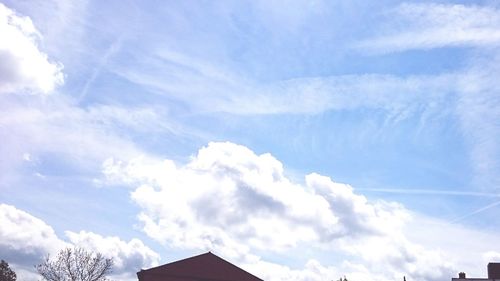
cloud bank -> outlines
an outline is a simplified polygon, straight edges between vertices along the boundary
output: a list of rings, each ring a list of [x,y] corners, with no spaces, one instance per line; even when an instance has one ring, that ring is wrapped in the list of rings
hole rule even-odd
[[[400,205],[381,202],[370,203],[365,197],[355,194],[350,186],[333,182],[328,178],[314,173],[307,176],[303,186],[292,182],[285,177],[282,164],[269,154],[257,155],[245,147],[230,143],[211,143],[203,149],[185,166],[178,167],[171,161],[147,164],[137,161],[124,166],[111,160],[104,162],[105,172],[109,177],[122,177],[123,181],[145,180],[145,183],[132,193],[132,197],[144,210],[140,217],[148,234],[166,243],[204,249],[221,248],[234,244],[248,245],[255,248],[281,250],[295,246],[301,242],[330,243],[334,238],[370,234],[376,235],[392,231],[402,223],[407,215]]]
[[[356,194],[351,186],[334,182],[330,178],[313,173],[306,176],[303,183],[296,183],[287,178],[282,163],[269,154],[258,155],[246,147],[227,142],[211,143],[204,147],[186,164],[178,165],[171,160],[157,161],[139,158],[126,163],[109,159],[103,164],[103,170],[109,181],[114,182],[118,181],[138,187],[131,193],[132,200],[143,209],[138,217],[146,234],[168,247],[205,251],[212,250],[262,275],[268,280],[323,280],[325,271],[332,275],[343,272],[354,276],[382,280],[388,275],[397,278],[405,274],[415,280],[440,280],[451,275],[453,268],[441,251],[426,248],[407,239],[403,231],[414,215],[398,203],[383,201],[371,201],[361,195]],[[277,255],[308,250],[320,251],[335,251],[354,258],[337,268],[331,267],[315,259],[306,260],[302,269],[294,269],[267,261],[261,257],[261,253],[273,253]]]

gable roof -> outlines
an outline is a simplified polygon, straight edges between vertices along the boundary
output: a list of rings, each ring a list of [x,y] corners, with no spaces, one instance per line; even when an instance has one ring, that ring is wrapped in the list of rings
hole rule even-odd
[[[192,257],[170,263],[138,272],[137,275],[140,281],[186,281],[197,280],[210,281],[264,281],[227,261],[217,256],[210,252],[207,253]]]

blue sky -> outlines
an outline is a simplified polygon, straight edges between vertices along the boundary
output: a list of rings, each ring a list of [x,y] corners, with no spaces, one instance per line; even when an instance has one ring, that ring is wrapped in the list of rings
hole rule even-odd
[[[0,1],[0,251],[25,280],[37,280],[31,266],[47,253],[54,253],[66,245],[84,246],[116,258],[115,280],[134,280],[135,271],[210,250],[267,280],[331,280],[347,274],[349,280],[402,280],[445,280],[464,270],[470,275],[484,276],[487,261],[500,261],[498,213],[500,209],[500,90],[499,83],[500,8],[496,1],[413,1],[219,1],[24,1]]]

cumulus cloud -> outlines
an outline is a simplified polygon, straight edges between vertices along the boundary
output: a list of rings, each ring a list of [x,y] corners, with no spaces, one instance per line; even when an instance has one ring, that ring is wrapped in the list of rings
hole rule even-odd
[[[309,259],[306,263],[299,267],[291,267],[261,260],[250,264],[242,264],[242,267],[246,269],[250,272],[259,272],[258,276],[265,280],[274,281],[283,281],[287,280],[296,281],[310,281],[337,280],[341,277],[347,276],[347,280],[373,280],[377,281],[388,280],[400,280],[405,275],[412,280],[443,280],[443,274],[439,279],[425,278],[421,278],[412,274],[404,273],[403,269],[399,270],[394,270],[391,265],[382,261],[379,265],[379,270],[369,265],[367,266],[361,263],[346,261],[339,262],[337,266],[328,266],[315,259]]]
[[[97,251],[108,257],[113,258],[115,262],[114,273],[115,275],[127,278],[133,275],[142,268],[147,268],[158,264],[159,255],[144,244],[141,240],[134,238],[127,242],[122,240],[118,237],[105,237],[91,232],[83,231],[78,233],[67,231],[66,235],[69,241],[65,241],[57,236],[53,228],[40,219],[24,211],[20,210],[13,206],[5,204],[0,204],[0,250],[2,257],[22,272],[25,280],[36,280],[37,275],[33,273],[33,265],[41,261],[43,257],[49,254],[54,255],[60,250],[66,247],[78,246],[93,251]]]
[[[41,38],[41,36],[34,26],[30,18],[21,16],[17,14],[12,10],[0,3],[0,34],[2,34],[2,39],[0,42],[0,93],[35,93],[48,94],[58,85],[63,83],[64,78],[61,64],[49,61],[47,54],[40,51],[37,43]]]
[[[448,261],[444,253],[436,249],[427,249],[420,245],[409,241],[400,233],[397,233],[383,237],[365,237],[356,240],[348,239],[341,241],[341,247],[344,251],[360,258],[366,263],[371,265],[370,269],[376,272],[387,272],[395,279],[399,279],[401,275],[411,276],[413,280],[442,280],[443,277],[452,276],[454,269],[454,265]]]
[[[441,251],[424,247],[407,239],[402,230],[412,218],[412,214],[399,204],[381,201],[370,201],[362,195],[356,194],[351,186],[334,182],[330,178],[313,173],[306,176],[304,183],[293,182],[285,176],[283,165],[270,154],[258,155],[246,147],[227,142],[223,143],[211,143],[204,147],[184,165],[178,165],[170,160],[159,162],[148,159],[136,159],[127,163],[108,159],[103,166],[104,172],[110,181],[119,181],[138,186],[132,193],[132,198],[142,209],[138,217],[146,234],[160,242],[171,247],[214,251],[237,262],[252,272],[259,272],[269,280],[321,280],[328,276],[336,279],[340,273],[363,279],[384,280],[389,276],[399,278],[403,275],[412,276],[413,280],[439,280],[451,273],[452,268]],[[338,269],[312,259],[301,268],[292,268],[262,260],[258,252],[271,252],[281,254],[303,248],[305,244],[309,249],[339,251],[343,255],[354,257],[354,262],[345,261]]]
[[[244,146],[227,142],[223,143],[211,143],[201,149],[186,164],[178,164],[170,160],[160,161],[140,157],[127,163],[111,159],[103,163],[104,172],[110,181],[119,181],[137,187],[131,194],[132,198],[142,209],[138,217],[146,234],[169,247],[213,251],[236,262],[244,268],[268,280],[324,280],[325,276],[331,279],[346,275],[353,280],[375,280],[400,279],[404,275],[412,279],[421,281],[438,280],[452,276],[460,269],[475,273],[490,245],[481,241],[464,248],[474,261],[460,259],[464,243],[472,237],[485,237],[485,241],[496,241],[495,236],[468,229],[441,221],[428,219],[409,211],[398,203],[372,200],[356,193],[354,188],[346,184],[338,183],[327,177],[314,173],[306,175],[303,183],[292,181],[287,177],[281,162],[268,153],[258,155]],[[283,265],[263,259],[263,252],[282,257],[311,251],[318,253],[337,253],[338,261],[332,266],[323,260],[308,258],[302,266]],[[449,240],[449,233],[454,233],[455,240]]]
[[[158,265],[159,255],[148,247],[140,240],[135,238],[127,242],[122,240],[116,236],[103,237],[103,236],[90,232],[84,231],[77,232],[66,231],[66,235],[71,243],[76,246],[83,247],[89,250],[103,253],[107,256],[113,258],[114,263],[113,272],[119,274],[130,272],[134,273],[138,271],[142,268],[147,268]]]
[[[51,226],[48,225],[43,221],[29,214],[10,205],[0,204],[0,251],[6,260],[16,263],[26,263],[32,265],[41,257],[48,253],[54,253],[59,249],[67,245],[64,241],[60,240]]]
[[[428,49],[449,46],[471,46],[475,47],[496,46],[500,45],[500,11],[496,8],[484,6],[453,4],[419,3],[405,3],[390,11],[388,17],[391,23],[390,28],[380,28],[382,34],[377,37],[360,42],[356,47],[381,52],[402,51],[412,49]]]
[[[372,203],[362,196],[355,194],[350,186],[335,183],[328,178],[315,174],[307,175],[305,185],[294,183],[285,177],[282,164],[270,154],[257,155],[245,147],[230,143],[211,143],[202,149],[185,166],[177,167],[173,162],[168,160],[161,163],[146,163],[142,160],[137,160],[127,164],[119,163],[109,160],[104,164],[105,174],[115,179],[120,176],[126,182],[139,181],[141,185],[132,194],[133,200],[144,209],[139,217],[147,234],[164,243],[191,248],[227,250],[228,246],[235,245],[231,252],[247,252],[249,247],[259,249],[285,250],[302,242],[330,243],[333,239],[349,235],[380,235],[397,227],[405,218],[405,210],[399,205],[380,202]]]
[[[287,266],[260,260],[257,262],[241,265],[250,272],[260,273],[257,275],[264,280],[273,281],[283,280],[298,281],[308,280],[312,281],[329,280],[336,280],[345,274],[345,270],[342,274],[337,268],[324,266],[319,262],[317,260],[311,259],[300,269],[294,269]],[[349,275],[349,280],[359,280],[357,279],[352,279],[353,275]]]

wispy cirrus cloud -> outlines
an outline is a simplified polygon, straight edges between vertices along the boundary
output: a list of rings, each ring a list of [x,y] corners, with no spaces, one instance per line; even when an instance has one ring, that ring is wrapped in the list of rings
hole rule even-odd
[[[398,52],[415,49],[428,49],[451,46],[478,47],[492,47],[500,45],[500,11],[494,7],[454,4],[420,3],[404,3],[384,14],[387,19],[372,38],[365,39],[355,44],[355,48],[376,53]]]
[[[122,120],[130,126],[139,128],[141,122],[156,117],[154,111],[146,109],[136,111],[110,107],[102,108],[92,108],[88,110],[82,109],[73,105],[70,99],[59,97],[50,98],[42,100],[30,97],[16,98],[5,97],[0,100],[0,107],[5,114],[0,117],[0,124],[2,128],[0,135],[4,144],[0,150],[4,156],[0,162],[2,169],[2,177],[12,173],[22,159],[21,155],[28,153],[35,156],[47,154],[57,155],[81,167],[88,167],[94,163],[98,166],[104,155],[123,155],[124,157],[143,154],[143,151],[131,142],[120,138],[120,134],[113,127],[120,119],[120,115],[125,118]],[[115,132],[111,134],[108,129]]]
[[[298,78],[264,83],[243,77],[222,66],[217,66],[200,58],[191,57],[180,53],[162,51],[156,55],[139,56],[134,59],[110,67],[114,72],[134,83],[145,87],[154,93],[172,98],[188,106],[193,113],[228,113],[240,115],[269,114],[315,114],[332,110],[353,110],[362,108],[386,109],[389,115],[409,116],[416,108],[431,101],[434,103],[442,101],[454,90],[455,81],[459,78],[454,74],[445,74],[437,76],[411,76],[403,77],[387,74],[369,74]]]
[[[500,121],[500,87],[497,82],[497,78],[500,73],[500,67],[498,66],[500,61],[500,53],[499,49],[493,49],[494,53],[492,54],[485,53],[480,55],[471,61],[465,75],[457,83],[460,93],[457,103],[456,113],[459,119],[465,137],[471,148],[470,155],[476,174],[475,180],[478,186],[484,189],[500,190],[500,180],[497,175],[500,170]]]
[[[468,66],[452,72],[429,75],[358,74],[315,77],[306,77],[275,81],[263,82],[250,79],[231,71],[223,65],[215,65],[206,60],[181,53],[162,51],[158,53],[144,56],[140,55],[135,59],[112,66],[113,71],[133,83],[140,85],[149,91],[182,104],[193,114],[207,114],[228,113],[236,115],[276,115],[283,114],[312,115],[332,111],[358,111],[366,109],[379,110],[383,113],[388,124],[396,124],[400,121],[412,118],[420,118],[422,127],[434,124],[439,124],[443,117],[455,120],[459,123],[469,147],[469,154],[476,173],[474,185],[483,186],[487,189],[493,189],[497,186],[494,175],[498,170],[498,154],[499,146],[496,140],[499,132],[496,120],[498,119],[498,90],[494,82],[499,72],[493,60],[470,61]]]

